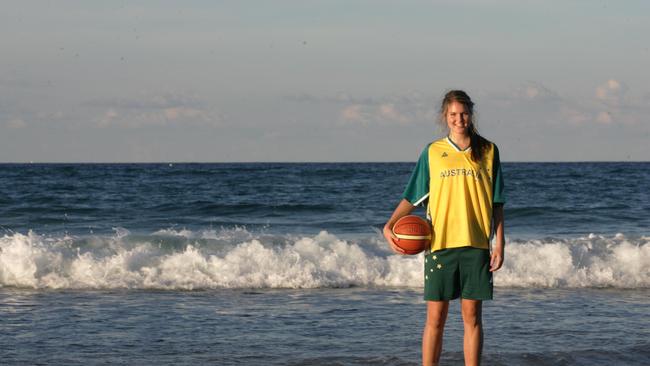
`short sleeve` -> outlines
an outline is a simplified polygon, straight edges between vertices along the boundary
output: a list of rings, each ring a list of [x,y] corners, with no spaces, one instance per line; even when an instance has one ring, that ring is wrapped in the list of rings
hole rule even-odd
[[[424,205],[429,197],[429,161],[428,154],[429,146],[428,144],[421,154],[404,191],[402,197],[415,206]]]
[[[499,154],[499,151],[496,145],[494,145],[494,149],[493,170],[494,174],[493,177],[493,203],[501,204],[505,204],[506,200],[504,190],[504,183]]]

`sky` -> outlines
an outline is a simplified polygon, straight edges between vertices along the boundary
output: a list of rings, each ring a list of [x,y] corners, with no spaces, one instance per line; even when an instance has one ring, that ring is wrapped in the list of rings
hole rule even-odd
[[[499,146],[502,161],[650,161],[650,1],[565,1],[503,0],[485,1],[283,0],[251,1],[22,1],[3,1],[0,24],[0,162],[336,162],[415,161],[426,144],[446,134],[437,122],[440,101],[446,90],[463,89],[474,99],[479,132]]]

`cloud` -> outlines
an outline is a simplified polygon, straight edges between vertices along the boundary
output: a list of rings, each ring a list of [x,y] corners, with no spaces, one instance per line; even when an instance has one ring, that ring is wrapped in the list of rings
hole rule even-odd
[[[513,115],[524,116],[522,120],[536,126],[562,126],[566,125],[581,126],[586,125],[605,126],[618,124],[623,125],[639,125],[645,122],[650,112],[650,104],[646,102],[642,98],[634,96],[624,82],[614,79],[609,79],[599,85],[590,97],[588,89],[585,96],[576,95],[564,96],[539,82],[529,81],[507,91],[493,91],[485,94],[485,101],[489,104],[488,108],[498,108],[500,114],[509,113]],[[483,100],[478,100],[479,112],[484,106]]]
[[[327,95],[321,96],[307,93],[303,93],[285,96],[284,99],[294,102],[303,103],[321,103],[344,104],[377,105],[388,103],[392,103],[401,105],[426,103],[429,106],[432,102],[437,105],[437,101],[438,97],[430,97],[418,91],[409,91],[409,92],[397,94],[390,94],[378,96],[353,96],[346,92],[339,92],[333,95]]]
[[[650,105],[647,99],[642,96],[633,94],[624,82],[614,79],[609,79],[595,89],[594,96],[594,109],[598,109],[595,119],[596,122],[607,125],[612,124],[618,124],[631,126],[647,124],[648,118],[650,114]]]
[[[304,93],[286,96],[283,98],[289,101],[300,103],[321,104],[321,103],[342,104],[376,104],[382,101],[369,97],[360,98],[351,96],[344,92],[340,92],[333,95],[319,96],[307,93]]]
[[[348,122],[359,123],[366,125],[371,123],[378,124],[412,124],[426,120],[430,121],[435,113],[432,113],[432,107],[419,105],[411,102],[392,100],[394,101],[377,104],[373,103],[359,104],[352,104],[344,106],[340,112],[340,116],[343,122]]]
[[[646,122],[646,116],[650,114],[650,103],[646,103],[650,95],[636,99],[623,81],[612,79],[606,80],[598,87],[603,90],[592,96],[589,89],[582,95],[563,95],[552,88],[538,81],[527,81],[509,89],[483,92],[468,90],[477,104],[479,126],[483,126],[485,116],[485,127],[493,128],[498,124],[524,126],[561,131],[564,126],[582,127],[591,125],[603,127],[621,125],[638,126]],[[379,96],[352,96],[348,93],[341,92],[330,96],[320,96],[304,94],[287,97],[291,102],[330,105],[335,109],[339,123],[346,125],[377,126],[429,124],[436,120],[439,96],[426,95],[419,92],[412,92]]]
[[[535,100],[556,101],[560,99],[559,95],[555,92],[538,82],[530,81],[524,83],[515,89],[513,93],[514,97],[518,99],[522,99],[531,101]]]
[[[381,123],[395,123],[406,124],[412,122],[412,118],[400,112],[394,103],[384,103],[379,105],[368,105],[354,104],[346,106],[341,110],[340,115],[341,119],[345,122],[359,123],[363,125],[366,125],[372,122]]]
[[[144,94],[134,98],[121,98],[89,101],[84,104],[88,107],[102,110],[94,119],[98,127],[104,128],[109,127],[138,128],[153,126],[187,125],[202,126],[217,126],[224,120],[220,112],[193,94],[171,93],[163,93],[161,94]]]
[[[101,127],[107,127],[111,125],[114,120],[118,117],[118,113],[113,109],[108,109],[110,110],[105,111],[103,115],[99,119],[99,123],[97,124]]]
[[[352,122],[358,122],[366,125],[368,118],[367,113],[362,111],[362,106],[358,104],[354,104],[346,107],[342,110],[340,114],[341,118],[345,121]]]
[[[551,105],[560,103],[563,99],[557,92],[539,82],[533,81],[527,81],[518,85],[505,90],[493,90],[485,92],[470,93],[477,103],[480,111],[481,102],[487,99],[491,103],[497,104],[503,107],[512,107],[523,103],[529,106],[538,104]]]
[[[90,128],[124,128],[171,127],[181,126],[190,127],[202,127],[221,126],[224,121],[223,115],[215,105],[195,94],[187,92],[144,92],[132,97],[105,98],[82,101],[72,100],[65,98],[43,98],[42,95],[32,96],[32,101],[27,105],[12,103],[12,99],[0,98],[0,128],[12,129],[45,127],[69,129]],[[13,96],[9,92],[0,89],[0,97]]]
[[[399,112],[393,103],[384,103],[378,107],[378,115],[382,118],[386,120],[393,121],[404,124],[409,122],[411,120],[406,116]]]
[[[570,103],[564,102],[560,110],[558,121],[560,125],[567,123],[577,126],[588,123],[593,119],[592,114],[581,106]]]
[[[30,79],[22,78],[24,79],[16,78],[0,78],[0,89],[4,89],[11,90],[20,89],[43,88],[47,88],[52,87],[52,82],[49,80],[37,79]]]
[[[14,129],[21,129],[27,127],[26,123],[23,119],[19,118],[15,118],[8,120],[5,124],[7,128]]]
[[[606,104],[616,105],[620,105],[623,101],[628,90],[627,86],[623,83],[614,79],[610,79],[604,83],[598,86],[595,90],[595,96],[597,100],[601,101]]]
[[[434,98],[426,96],[421,93],[413,91],[408,93],[369,97],[355,97],[345,93],[339,93],[328,96],[317,96],[309,94],[302,94],[284,97],[288,100],[297,103],[322,104],[331,104],[338,110],[339,120],[345,123],[349,123],[366,125],[373,124],[413,124],[425,122],[429,123],[436,118],[436,103]]]
[[[138,110],[146,110],[159,109],[177,106],[198,107],[196,108],[205,107],[205,102],[202,101],[200,97],[192,93],[182,92],[169,92],[157,93],[145,92],[130,98],[110,98],[87,101],[85,105],[97,107],[108,107],[117,108],[123,110],[129,109]]]
[[[604,111],[599,113],[596,119],[599,122],[605,124],[611,124],[613,120],[612,117],[612,115],[608,112],[607,112]]]

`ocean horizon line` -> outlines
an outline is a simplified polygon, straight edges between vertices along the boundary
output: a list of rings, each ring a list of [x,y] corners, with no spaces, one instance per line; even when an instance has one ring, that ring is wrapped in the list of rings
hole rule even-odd
[[[35,161],[12,161],[0,162],[0,165],[102,165],[147,165],[184,164],[188,165],[197,164],[288,164],[388,164],[415,163],[416,159],[412,161],[131,161]],[[568,160],[564,161],[538,160],[523,161],[505,160],[501,163],[526,164],[572,164],[595,163],[650,163],[650,160]]]

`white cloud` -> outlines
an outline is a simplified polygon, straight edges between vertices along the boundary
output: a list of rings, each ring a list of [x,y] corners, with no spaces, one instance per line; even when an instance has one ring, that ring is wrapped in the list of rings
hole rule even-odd
[[[371,123],[388,124],[394,123],[405,124],[413,123],[419,111],[411,106],[406,105],[399,107],[394,103],[382,103],[378,105],[374,104],[354,104],[346,106],[341,110],[340,115],[344,122],[354,122],[366,125]],[[409,114],[400,112],[399,108],[410,108]]]
[[[358,104],[354,104],[344,108],[340,113],[342,121],[347,122],[359,123],[365,126],[372,118],[372,113],[370,112],[368,107]]]
[[[366,113],[362,111],[362,106],[358,104],[354,104],[346,107],[340,113],[341,117],[344,121],[351,122],[358,122],[363,124],[367,123],[367,118]]]
[[[23,119],[19,118],[15,118],[8,120],[6,123],[6,127],[10,128],[11,129],[21,129],[27,127],[26,123]]]
[[[530,81],[505,91],[477,92],[469,91],[477,104],[480,127],[484,116],[487,127],[510,120],[517,125],[561,131],[564,126],[579,127],[589,125],[606,127],[614,125],[641,126],[650,114],[650,105],[641,98],[636,98],[629,92],[624,82],[611,78],[598,87],[604,90],[594,97],[574,95],[564,96],[540,82]],[[351,97],[346,94],[340,94],[336,97],[317,97],[305,95],[292,100],[303,102],[345,104],[337,109],[341,121],[348,123],[355,123],[365,126],[376,125],[430,123],[437,119],[437,98],[423,96],[419,93],[404,94],[379,97]],[[346,105],[342,100],[350,101]],[[620,101],[614,104],[613,100]]]
[[[214,107],[210,107],[199,98],[191,94],[173,93],[164,93],[160,94],[144,94],[138,97],[126,99],[117,99],[97,100],[86,103],[88,107],[104,109],[95,119],[97,127],[111,127],[138,128],[152,126],[191,125],[214,126],[219,125],[222,121],[222,116]]]
[[[380,105],[378,109],[378,115],[382,118],[391,121],[395,121],[404,124],[410,121],[408,117],[399,112],[393,103],[385,103]]]
[[[612,117],[612,116],[609,112],[603,111],[599,113],[596,119],[598,123],[599,122],[605,124],[610,124],[613,122]]]
[[[507,91],[485,93],[484,98],[478,98],[479,112],[484,106],[486,101],[489,108],[495,108],[500,110],[500,115],[507,114],[522,116],[521,120],[535,126],[558,126],[569,125],[578,126],[591,124],[604,126],[613,125],[626,125],[631,126],[645,123],[650,112],[650,104],[641,97],[633,95],[624,82],[616,79],[609,79],[598,86],[592,96],[563,96],[541,83],[529,81]]]
[[[650,105],[647,99],[641,95],[633,93],[624,82],[614,79],[610,79],[599,85],[595,90],[595,96],[592,105],[592,109],[598,110],[594,112],[596,122],[607,125],[612,124],[616,124],[630,126],[642,126],[647,124],[650,113]]]
[[[345,122],[353,122],[360,123],[364,125],[371,124],[404,124],[431,123],[437,116],[436,108],[438,103],[434,98],[425,96],[417,92],[409,92],[409,93],[376,97],[355,98],[343,93],[338,94],[334,97],[315,97],[304,94],[298,97],[292,97],[291,100],[302,102],[343,104],[339,113],[341,119]]]
[[[547,100],[547,101],[560,99],[558,94],[540,83],[532,81],[528,81],[515,89],[513,95],[517,98],[527,100]]]
[[[613,79],[609,79],[604,83],[598,86],[595,90],[595,95],[596,99],[604,103],[614,105],[620,105],[624,101],[625,95],[628,89],[625,84],[617,80]]]
[[[101,127],[107,127],[111,125],[112,123],[118,116],[117,112],[113,109],[108,109],[110,110],[105,111],[103,115],[99,119],[98,126]]]
[[[207,119],[209,117],[204,111],[197,109],[193,108],[181,107],[173,107],[164,109],[165,117],[169,120],[175,120],[181,118],[190,118],[188,119],[197,118],[203,118]]]
[[[566,122],[573,125],[581,125],[587,123],[592,120],[592,116],[589,112],[584,110],[581,106],[575,105],[571,103],[565,103],[560,110],[559,119],[560,124],[564,124]]]

